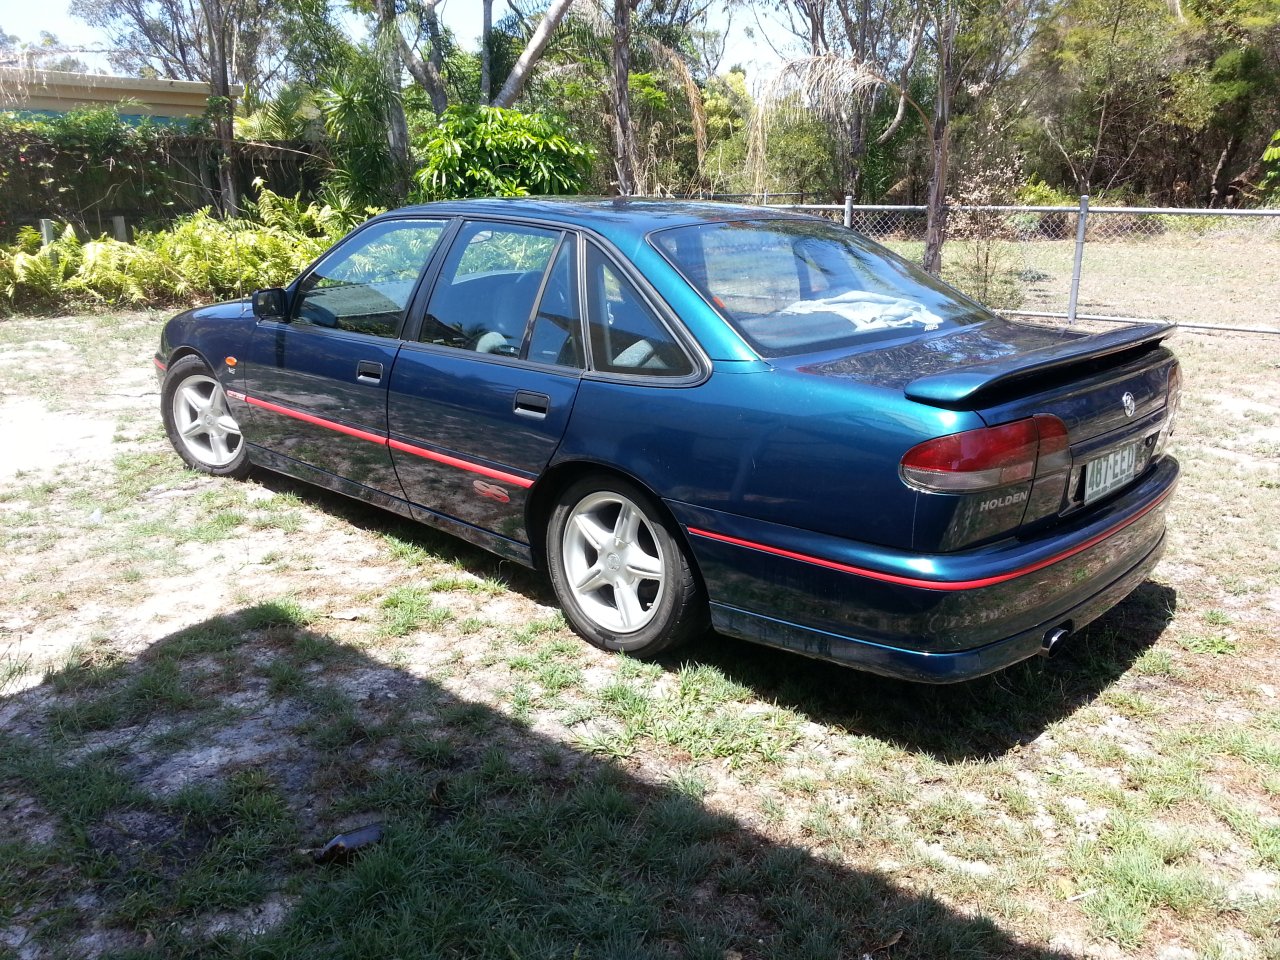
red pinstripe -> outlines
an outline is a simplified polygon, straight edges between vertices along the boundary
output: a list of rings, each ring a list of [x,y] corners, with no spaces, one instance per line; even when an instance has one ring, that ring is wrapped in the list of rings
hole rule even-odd
[[[1080,544],[1048,558],[1002,574],[970,580],[942,581],[908,577],[855,566],[693,527],[686,528],[691,535],[739,546],[879,581],[938,591],[959,591],[983,588],[1019,578],[1070,558],[1098,544],[1135,522],[1165,501],[1173,491],[1169,490],[1140,511]]]
[[[530,488],[535,481],[529,479],[397,440],[381,434],[375,434],[312,415],[235,391],[226,391],[228,396],[285,416],[407,453],[524,488]]]

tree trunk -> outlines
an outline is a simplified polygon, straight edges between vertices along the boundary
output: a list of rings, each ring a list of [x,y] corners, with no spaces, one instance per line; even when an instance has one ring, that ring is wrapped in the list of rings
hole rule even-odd
[[[1233,132],[1221,153],[1213,174],[1208,207],[1217,208],[1226,206],[1227,196],[1230,180],[1229,173],[1230,165],[1240,147],[1240,138]]]
[[[227,20],[227,13],[220,0],[205,0],[204,11],[210,44],[210,85],[215,102],[214,127],[219,146],[217,163],[220,198],[219,206],[223,216],[229,218],[237,216],[240,212],[234,166],[234,148],[233,109],[226,41],[230,25]]]
[[[399,28],[396,17],[394,0],[373,0],[373,5],[381,26],[388,32],[390,40],[398,50],[400,58],[412,77],[429,95],[434,113],[441,115],[448,106],[448,96],[437,65],[438,54],[434,54],[424,61],[405,39]],[[434,19],[434,11],[428,15]],[[403,118],[403,106],[399,110]],[[435,35],[438,35],[438,23]]]
[[[614,25],[612,43],[612,96],[614,103],[614,146],[618,194],[624,196],[635,194],[634,147],[634,133],[631,121],[629,95],[630,49],[630,28],[631,6],[630,0],[614,0]]]
[[[392,0],[375,0],[374,7],[378,17],[380,34],[377,52],[382,62],[386,82],[391,95],[387,107],[387,136],[389,157],[393,168],[391,187],[396,201],[402,203],[408,196],[410,166],[408,144],[409,136],[402,98],[401,70],[402,60],[401,50],[403,42],[396,19]]]
[[[480,83],[480,101],[487,104],[490,100],[492,80],[491,76],[492,62],[491,42],[492,22],[492,0],[482,0],[481,74]]]
[[[531,71],[541,57],[552,34],[565,15],[573,0],[553,0],[521,54],[499,93],[493,100],[492,106],[511,108],[520,95]]]
[[[932,155],[933,171],[930,178],[927,200],[927,220],[925,246],[922,265],[927,272],[934,276],[940,276],[942,261],[942,252],[946,231],[946,215],[947,167],[949,163],[949,146],[950,132],[948,128],[935,123],[932,139]]]
[[[935,276],[941,275],[942,251],[946,233],[946,200],[948,180],[950,137],[950,111],[953,86],[953,66],[955,42],[958,24],[958,10],[950,2],[936,13],[937,59],[937,85],[931,141],[933,166],[928,190],[926,236],[923,264],[925,270]]]
[[[387,133],[389,156],[394,169],[391,185],[397,202],[403,203],[408,196],[410,167],[409,148],[409,135],[402,97],[400,63],[397,57],[388,57],[386,62],[387,80],[391,94],[387,110]]]

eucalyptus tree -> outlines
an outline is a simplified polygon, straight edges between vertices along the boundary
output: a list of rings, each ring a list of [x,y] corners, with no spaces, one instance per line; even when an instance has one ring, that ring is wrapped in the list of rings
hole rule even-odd
[[[1165,201],[1222,205],[1237,188],[1232,183],[1247,179],[1270,133],[1280,121],[1280,3],[1275,0],[1182,0],[1174,5],[1161,0],[1063,0],[1062,15],[1041,34],[1026,72],[1042,77],[1032,101],[1040,122],[1026,137],[1032,167],[1042,178],[1087,192],[1119,188]]]
[[[955,107],[962,88],[972,88],[974,97],[986,95],[1018,65],[1050,0],[824,0],[775,0],[775,8],[790,32],[804,43],[807,54],[786,60],[762,98],[754,137],[758,150],[765,146],[769,121],[781,110],[800,108],[814,111],[842,136],[849,166],[848,188],[855,193],[868,145],[886,143],[902,126],[910,112],[915,112],[927,134],[930,162],[924,268],[935,274],[941,270]],[[875,106],[886,95],[897,101],[892,117],[885,120]],[[916,79],[924,79],[927,96],[912,95]]]
[[[448,38],[439,21],[438,10],[441,0],[367,0],[378,27],[394,40],[404,67],[416,82],[428,95],[434,112],[440,116],[450,104],[450,94],[444,75],[444,63]],[[543,55],[552,35],[562,22],[574,0],[552,0],[529,31],[520,53],[512,65],[496,95],[490,96],[495,79],[492,73],[492,1],[483,0],[484,27],[481,38],[481,71],[480,88],[484,102],[501,107],[512,107],[519,98],[531,73]],[[357,10],[364,0],[357,0]]]
[[[233,153],[232,92],[237,83],[252,94],[277,85],[290,76],[290,66],[284,46],[276,40],[283,31],[284,5],[268,0],[71,0],[70,13],[102,31],[110,47],[108,58],[113,65],[130,73],[206,83],[212,88],[211,115],[221,154],[217,165],[223,213],[234,214],[239,206],[231,159]]]
[[[707,142],[701,87],[695,72],[702,60],[691,38],[692,29],[705,29],[706,0],[576,0],[532,79],[530,100],[567,115],[583,137],[593,142],[599,155],[610,157],[611,176],[596,187],[624,194],[684,191],[698,182]]]

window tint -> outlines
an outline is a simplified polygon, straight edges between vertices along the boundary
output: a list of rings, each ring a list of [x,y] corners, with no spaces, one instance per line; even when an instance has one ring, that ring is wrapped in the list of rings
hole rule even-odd
[[[588,245],[587,270],[587,289],[590,342],[593,367],[598,371],[665,376],[684,376],[693,372],[694,367],[682,349],[632,285],[593,245]]]
[[[990,317],[984,308],[885,250],[831,224],[805,220],[764,220],[700,224],[666,230],[653,235],[654,246],[765,356],[793,353],[977,322]]]
[[[516,356],[520,353],[526,328],[544,275],[560,234],[554,231],[511,225],[472,222],[465,224],[451,248],[432,293],[420,339],[425,342],[488,353]]]
[[[577,260],[575,254],[576,245],[573,235],[566,236],[547,279],[530,335],[525,358],[538,362],[580,368],[585,365],[578,291]]]
[[[369,227],[325,258],[300,286],[296,320],[320,326],[386,337],[396,336],[401,319],[419,276],[447,225],[443,220],[388,221]]]

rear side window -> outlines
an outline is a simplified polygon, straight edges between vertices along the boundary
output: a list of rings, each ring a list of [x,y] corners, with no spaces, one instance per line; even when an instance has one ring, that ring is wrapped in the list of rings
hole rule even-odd
[[[496,224],[476,221],[465,224],[450,249],[431,296],[420,337],[421,341],[479,352],[519,356],[533,307],[560,236],[559,232],[511,224]]]
[[[987,310],[896,256],[844,229],[817,220],[769,220],[705,223],[656,232],[651,242],[725,318],[766,357],[838,347],[982,321],[991,317]]]
[[[685,376],[694,373],[694,366],[682,348],[634,287],[594,245],[588,244],[587,275],[588,320],[592,365],[596,371],[654,376]]]
[[[585,358],[578,287],[578,275],[575,237],[566,235],[548,275],[527,344],[525,358],[537,362],[581,369],[585,367]]]

